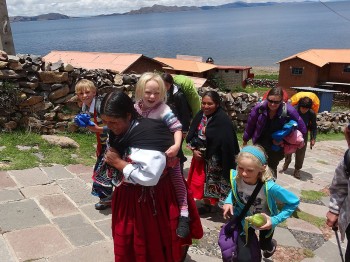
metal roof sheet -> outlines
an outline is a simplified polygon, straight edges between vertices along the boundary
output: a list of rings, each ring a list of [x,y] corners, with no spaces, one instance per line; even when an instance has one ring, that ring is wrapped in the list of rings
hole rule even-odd
[[[190,72],[200,73],[216,68],[216,66],[212,64],[205,63],[196,61],[186,60],[181,59],[169,58],[155,57],[154,60],[156,60],[169,66],[174,70]]]
[[[327,64],[330,63],[350,63],[350,49],[310,49],[305,51],[291,56],[279,61],[278,63],[280,63],[291,59],[298,58],[304,60],[320,67],[322,67]]]
[[[325,89],[310,87],[292,87],[290,88],[300,90],[311,91],[318,92],[331,93],[335,93],[340,92],[340,91]]]
[[[57,51],[55,50],[43,57],[44,61],[54,63],[60,61],[68,63],[77,68],[94,69],[110,69],[115,70],[122,73],[140,58],[144,55],[140,54],[122,53],[87,52],[75,51]]]

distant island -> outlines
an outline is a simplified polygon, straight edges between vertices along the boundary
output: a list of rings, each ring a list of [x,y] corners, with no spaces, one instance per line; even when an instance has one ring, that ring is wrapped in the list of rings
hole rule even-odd
[[[36,16],[18,16],[10,17],[10,22],[16,22],[31,21],[50,20],[68,19],[72,17],[69,17],[69,16],[57,13],[47,13],[49,14],[44,14]]]
[[[128,12],[124,13],[120,13],[104,14],[93,16],[94,17],[108,16],[121,15],[130,15],[145,14],[154,13],[177,12],[181,11],[204,10],[218,9],[231,8],[238,8],[260,6],[269,6],[278,4],[287,3],[288,2],[277,2],[255,3],[249,3],[240,1],[221,5],[213,6],[203,6],[199,7],[193,6],[170,6],[158,5],[156,4],[150,7],[143,7],[137,10],[132,10]],[[49,14],[44,14],[36,16],[18,16],[10,17],[10,22],[38,21],[41,20],[54,20],[75,18],[77,17],[72,17],[58,13],[47,13]]]

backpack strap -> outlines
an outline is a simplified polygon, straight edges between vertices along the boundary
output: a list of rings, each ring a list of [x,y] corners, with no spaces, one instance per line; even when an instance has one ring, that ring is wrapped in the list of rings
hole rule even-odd
[[[344,155],[344,160],[345,170],[347,177],[350,177],[350,149],[347,149],[347,150]]]
[[[287,105],[284,101],[283,104],[281,118],[285,118],[288,117],[287,106]]]

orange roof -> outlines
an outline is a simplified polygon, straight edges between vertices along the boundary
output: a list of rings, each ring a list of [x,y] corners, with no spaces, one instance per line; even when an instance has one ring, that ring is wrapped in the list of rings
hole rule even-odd
[[[319,67],[323,67],[325,65],[329,63],[350,63],[350,49],[309,49],[309,50],[299,53],[296,54],[286,58],[278,62],[279,63],[295,58],[299,58],[306,61],[311,63]]]
[[[44,61],[53,63],[61,60],[63,63],[68,63],[77,68],[92,69],[110,69],[118,71],[119,73],[123,73],[127,69],[140,58],[144,55],[141,54],[119,53],[88,52],[72,51],[51,51],[50,53],[43,57]],[[154,59],[148,58],[152,60]]]
[[[154,59],[171,67],[171,69],[181,71],[191,72],[200,73],[216,68],[216,66],[215,65],[201,62],[187,60],[171,58],[167,58],[155,57]]]

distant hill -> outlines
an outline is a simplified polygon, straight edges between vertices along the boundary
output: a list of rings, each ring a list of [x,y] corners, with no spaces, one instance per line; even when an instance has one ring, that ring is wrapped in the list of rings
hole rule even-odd
[[[133,10],[123,14],[138,14],[157,13],[172,12],[185,11],[196,10],[200,10],[200,7],[192,6],[170,6],[158,5],[156,4],[151,7],[144,7],[137,10]]]
[[[121,13],[103,14],[96,16],[104,16],[127,15],[145,14],[154,13],[177,12],[181,11],[202,10],[218,9],[231,8],[238,8],[258,6],[266,6],[287,3],[285,2],[276,2],[254,3],[250,3],[239,1],[238,2],[234,2],[226,4],[215,6],[203,6],[199,7],[195,6],[170,6],[158,5],[156,4],[150,7],[143,7],[139,9],[130,11],[125,13]],[[36,16],[18,16],[10,17],[10,22],[34,21],[45,20],[52,20],[65,19],[74,18],[58,13],[49,13],[45,14]]]
[[[10,22],[17,22],[30,21],[49,20],[67,19],[71,18],[69,16],[57,13],[47,13],[49,14],[44,14],[36,16],[18,16],[10,17]]]

